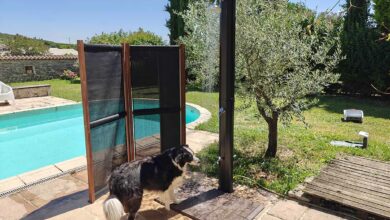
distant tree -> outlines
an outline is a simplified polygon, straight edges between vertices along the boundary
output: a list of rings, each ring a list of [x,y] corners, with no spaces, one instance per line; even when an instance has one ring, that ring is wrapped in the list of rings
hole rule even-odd
[[[188,34],[179,38],[178,42],[182,43],[186,45],[186,65],[188,69],[188,73],[190,82],[190,86],[197,88],[201,88],[205,91],[214,91],[218,85],[219,63],[219,9],[216,7],[210,4],[208,0],[201,0],[190,3],[189,8],[183,13],[179,14],[183,19],[186,25],[184,30]]]
[[[374,91],[378,93],[378,90],[385,91],[389,91],[390,85],[390,0],[374,0],[374,18],[377,24],[377,29],[373,31],[377,31],[377,34],[374,39],[375,51],[375,59],[373,75],[371,76],[372,86],[374,89]],[[379,93],[383,95],[380,91]]]
[[[370,95],[371,91],[370,82],[370,75],[372,74],[375,60],[373,33],[370,28],[369,23],[369,12],[370,0],[346,0],[345,8],[346,12],[344,19],[344,24],[342,40],[342,51],[346,58],[340,65],[341,75],[341,79],[343,83],[343,91],[350,93],[359,93],[365,95]]]
[[[200,2],[199,1],[193,0],[169,0],[169,2],[166,6],[166,11],[170,14],[170,18],[167,20],[166,25],[170,31],[169,38],[170,36],[170,44],[173,45],[179,43],[177,42],[180,37],[185,36],[186,31],[185,28],[186,22],[185,22],[180,14],[181,14],[187,10],[190,3],[196,2]],[[201,2],[207,2],[210,4],[220,5],[220,0],[206,0],[208,1],[201,0]]]
[[[89,39],[87,41],[92,44],[103,44],[118,45],[122,43],[128,43],[131,45],[164,45],[164,42],[161,37],[149,31],[145,31],[141,28],[139,28],[138,31],[134,32],[126,32],[121,29],[117,32],[107,33],[102,33],[98,35],[95,35]]]
[[[166,25],[170,31],[169,38],[170,36],[170,44],[172,45],[177,44],[177,39],[178,41],[179,37],[184,36],[185,31],[184,28],[185,24],[183,19],[179,14],[183,12],[188,9],[188,5],[190,1],[191,0],[169,0],[169,2],[166,6],[166,11],[170,14],[170,18],[166,21]]]
[[[5,41],[5,43],[8,47],[11,55],[41,55],[47,53],[48,49],[49,49],[47,45],[41,40],[38,40],[34,38],[28,38],[18,34],[11,37]]]
[[[377,21],[378,25],[383,33],[387,34],[384,36],[387,41],[390,41],[390,1],[388,0],[373,0],[374,4],[374,19]]]
[[[277,151],[278,125],[279,121],[286,125],[290,123],[293,116],[304,121],[302,112],[317,101],[311,97],[316,94],[323,92],[324,88],[338,79],[338,75],[333,72],[341,58],[339,41],[340,29],[335,31],[335,26],[327,16],[312,17],[315,15],[311,11],[299,9],[299,13],[288,5],[288,0],[275,0],[271,1],[257,0],[239,0],[237,4],[236,45],[237,73],[239,80],[238,85],[246,97],[253,98],[260,114],[268,125],[268,147],[265,154],[266,157],[275,157]]]

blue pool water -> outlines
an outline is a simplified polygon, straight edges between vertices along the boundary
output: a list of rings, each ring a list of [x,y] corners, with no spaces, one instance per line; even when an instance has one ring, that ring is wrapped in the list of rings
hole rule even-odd
[[[83,155],[85,155],[85,145],[82,108],[81,104],[64,106],[3,115],[0,115],[0,179],[2,179],[13,176],[45,166]],[[195,121],[199,116],[199,111],[191,106],[186,106],[186,124]],[[156,133],[152,125],[150,129],[140,129],[135,135],[137,139]],[[150,123],[150,118],[140,118],[135,120],[136,126],[146,120]],[[152,124],[156,122],[152,119]]]

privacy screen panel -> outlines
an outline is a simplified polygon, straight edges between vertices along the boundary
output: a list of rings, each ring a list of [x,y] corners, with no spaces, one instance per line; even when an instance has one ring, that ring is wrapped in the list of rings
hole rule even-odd
[[[179,146],[180,144],[180,79],[179,56],[179,47],[174,46],[170,47],[146,46],[130,46],[131,61],[131,85],[133,100],[133,115],[136,117],[143,115],[159,115],[161,150]],[[136,142],[137,140],[138,128],[135,124],[134,129]]]
[[[88,104],[90,120],[90,134],[93,166],[94,184],[95,192],[97,192],[106,186],[106,180],[113,168],[127,161],[126,128],[124,116],[125,116],[124,95],[123,91],[124,83],[122,69],[121,47],[106,46],[100,45],[84,45],[85,56]]]
[[[143,158],[143,157],[152,155],[160,152],[161,147],[160,136],[160,114],[151,114],[149,115],[140,115],[134,117],[134,129],[135,127],[134,133],[136,149],[137,150],[136,154],[138,158]]]

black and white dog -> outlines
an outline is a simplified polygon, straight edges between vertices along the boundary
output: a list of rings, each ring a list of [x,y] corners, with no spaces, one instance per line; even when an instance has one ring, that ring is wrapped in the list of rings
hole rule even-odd
[[[184,173],[187,164],[199,165],[199,160],[188,146],[184,145],[176,148],[169,149],[158,155],[123,164],[112,171],[109,182],[110,197],[103,203],[103,208],[107,219],[112,220],[118,220],[127,213],[129,213],[128,219],[133,220],[140,207],[144,190],[161,192],[160,200],[165,203],[165,208],[169,210],[171,203],[178,203],[174,193],[174,189],[181,185],[183,181]]]

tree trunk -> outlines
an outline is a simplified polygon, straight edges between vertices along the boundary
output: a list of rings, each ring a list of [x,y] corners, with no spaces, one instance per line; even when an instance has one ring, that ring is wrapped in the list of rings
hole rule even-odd
[[[272,115],[272,119],[267,122],[268,124],[268,147],[266,152],[265,157],[269,158],[273,157],[272,158],[276,156],[277,148],[277,142],[278,126],[277,128],[278,122],[278,116],[279,116],[277,112],[273,112]]]

